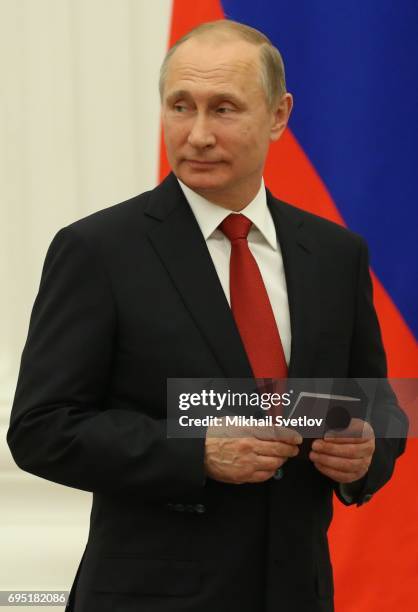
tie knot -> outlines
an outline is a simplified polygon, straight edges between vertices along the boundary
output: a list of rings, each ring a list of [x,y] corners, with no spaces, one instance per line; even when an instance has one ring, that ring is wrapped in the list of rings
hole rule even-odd
[[[246,240],[251,227],[252,223],[248,218],[241,214],[231,214],[220,224],[219,228],[226,236],[231,242],[240,239],[244,239]]]

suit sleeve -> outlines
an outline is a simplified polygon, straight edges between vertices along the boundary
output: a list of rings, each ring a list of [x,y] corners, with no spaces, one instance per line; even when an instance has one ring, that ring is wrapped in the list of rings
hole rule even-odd
[[[125,491],[163,499],[197,494],[204,485],[205,477],[203,469],[204,439],[166,439],[166,421],[154,419],[142,413],[140,405],[118,409],[106,408],[106,400],[112,373],[112,359],[118,331],[117,311],[106,271],[81,237],[70,227],[62,229],[55,237],[47,253],[38,294],[33,307],[27,340],[23,352],[7,440],[14,459],[21,468],[40,477],[83,490],[107,492]]]
[[[379,324],[373,302],[373,291],[369,268],[368,248],[365,242],[360,238],[360,247],[356,304],[356,316],[352,339],[350,362],[350,378],[369,378],[382,379],[378,385],[372,413],[371,423],[378,434],[375,441],[375,451],[368,472],[361,480],[351,484],[338,485],[334,482],[334,489],[337,496],[343,504],[348,505],[355,503],[359,506],[368,501],[392,476],[396,460],[405,450],[408,425],[408,419],[398,404],[395,396],[386,380],[387,372],[386,356],[383,346]],[[402,431],[401,437],[392,438],[381,434],[386,423],[386,431]]]

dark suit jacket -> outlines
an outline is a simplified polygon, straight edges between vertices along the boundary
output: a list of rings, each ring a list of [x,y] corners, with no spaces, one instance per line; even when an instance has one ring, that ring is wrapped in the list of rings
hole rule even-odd
[[[166,379],[188,377],[251,377],[251,370],[231,313],[200,230],[173,174],[156,189],[90,216],[59,231],[48,252],[24,350],[7,441],[17,464],[24,470],[64,485],[93,492],[90,534],[69,607],[77,612],[215,612],[331,611],[333,594],[332,572],[326,533],[332,516],[332,497],[336,484],[320,474],[310,462],[296,458],[285,463],[282,479],[259,484],[227,485],[204,478],[204,439],[166,439]],[[279,201],[266,192],[283,253],[291,315],[292,341],[289,377],[385,377],[385,358],[372,299],[366,246],[361,238],[338,226]],[[391,477],[396,457],[404,450],[400,440],[379,440],[371,467],[355,502],[362,504]]]

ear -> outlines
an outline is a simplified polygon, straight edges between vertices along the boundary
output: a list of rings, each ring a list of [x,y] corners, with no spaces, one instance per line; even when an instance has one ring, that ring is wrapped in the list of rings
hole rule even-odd
[[[289,93],[285,93],[282,97],[272,115],[272,124],[270,134],[270,141],[276,141],[280,138],[284,131],[288,123],[291,111],[293,107],[293,96]]]

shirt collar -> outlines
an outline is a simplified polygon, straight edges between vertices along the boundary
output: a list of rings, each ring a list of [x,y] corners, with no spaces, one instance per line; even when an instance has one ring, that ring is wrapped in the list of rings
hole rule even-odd
[[[234,211],[229,210],[209,201],[191,189],[181,181],[177,179],[184,194],[192,210],[203,235],[206,241],[211,237],[225,218]],[[254,199],[243,209],[239,212],[252,221],[254,227],[258,229],[261,234],[270,246],[277,251],[277,242],[275,226],[269,210],[267,204],[266,192],[263,178],[262,177],[260,188]]]

